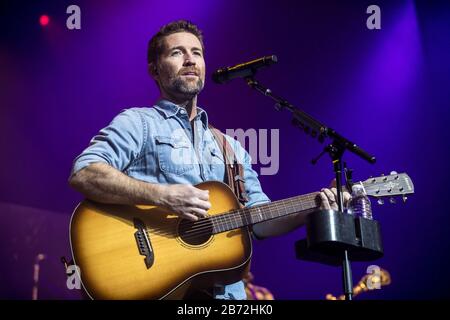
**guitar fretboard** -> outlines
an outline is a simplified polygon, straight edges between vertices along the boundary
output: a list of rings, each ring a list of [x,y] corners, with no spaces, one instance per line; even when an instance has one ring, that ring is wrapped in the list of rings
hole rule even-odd
[[[265,221],[281,217],[300,212],[318,208],[319,206],[317,199],[318,192],[316,192],[307,194],[263,204],[258,205],[235,210],[222,214],[210,217],[213,227],[213,234],[224,232]]]

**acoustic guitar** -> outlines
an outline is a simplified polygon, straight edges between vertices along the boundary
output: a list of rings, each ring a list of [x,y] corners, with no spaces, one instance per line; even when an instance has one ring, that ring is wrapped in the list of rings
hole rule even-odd
[[[202,190],[209,190],[211,206],[207,217],[192,222],[181,218],[162,207],[144,205],[128,206],[103,204],[85,200],[77,206],[71,218],[70,237],[73,259],[78,268],[80,279],[87,294],[94,299],[183,299],[196,290],[203,288],[210,288],[216,284],[228,284],[241,280],[248,269],[252,254],[252,242],[249,226],[264,221],[274,219],[299,212],[299,219],[306,219],[307,215],[319,208],[318,192],[310,193],[251,207],[242,208],[230,188],[222,182],[212,181],[195,185]],[[414,192],[414,186],[408,175],[404,173],[371,178],[359,183],[363,185],[367,195],[378,198],[407,195]]]

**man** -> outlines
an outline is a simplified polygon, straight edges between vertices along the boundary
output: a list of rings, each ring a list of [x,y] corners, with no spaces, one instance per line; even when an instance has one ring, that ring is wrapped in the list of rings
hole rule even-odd
[[[196,26],[186,21],[177,21],[164,26],[149,42],[148,55],[149,72],[159,87],[160,99],[153,108],[133,108],[125,110],[113,119],[111,123],[93,138],[88,148],[75,159],[69,184],[90,199],[104,203],[134,205],[139,203],[166,207],[181,218],[195,220],[206,216],[211,205],[207,191],[192,186],[203,181],[212,180],[225,181],[225,165],[221,150],[214,140],[211,132],[208,128],[208,119],[206,111],[197,106],[197,98],[205,84],[205,71],[204,48],[201,33]],[[248,200],[246,207],[270,201],[262,190],[255,171],[251,167],[251,158],[236,140],[226,137],[228,141],[244,168],[245,190]],[[301,222],[295,214],[287,217],[254,225],[253,232],[256,238],[264,238],[285,233],[296,228]],[[223,299],[246,299],[243,281],[222,287],[213,288],[213,297]],[[337,209],[335,198],[335,189],[322,189],[320,196],[322,200],[322,207]],[[345,200],[350,196],[346,192]]]

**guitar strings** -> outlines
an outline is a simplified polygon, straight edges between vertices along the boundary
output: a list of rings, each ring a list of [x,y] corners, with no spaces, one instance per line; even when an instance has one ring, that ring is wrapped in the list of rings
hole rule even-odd
[[[192,221],[193,226],[194,227],[190,229],[201,230],[203,226],[210,229],[211,225],[215,225],[217,227],[225,226],[227,229],[231,223],[232,224],[236,222],[242,221],[246,215],[255,216],[261,214],[258,212],[254,212],[258,207],[250,207],[234,210],[195,221]],[[271,209],[278,208],[276,209],[283,208],[293,209],[301,211],[307,209],[313,205],[309,205],[306,209],[302,206],[299,210],[294,206],[298,206],[298,204],[290,203],[293,201],[286,201],[287,205],[281,203],[275,202],[264,204],[268,206],[264,211]],[[307,200],[311,201],[311,196]],[[276,218],[275,216],[270,218]],[[240,212],[245,211],[242,213]]]
[[[246,220],[243,216],[234,214],[230,217],[224,217],[226,220],[220,221],[215,225],[208,223],[208,226],[203,226],[199,228],[194,227],[187,231],[183,233],[184,237],[182,238],[195,238],[195,237],[210,233],[211,229],[213,229],[214,233],[220,233],[236,229],[255,223],[252,218],[255,216],[259,216],[259,213],[255,212],[250,212],[250,223],[242,223]],[[286,212],[286,214],[280,216],[276,215],[264,220],[268,220],[302,211],[309,210],[306,208],[305,210],[304,208],[300,209],[298,207],[285,205],[283,209],[287,209],[291,212]],[[238,223],[238,226],[233,226],[234,223]]]
[[[242,211],[247,210],[241,214],[240,212],[231,212],[228,214],[218,216],[218,215],[212,217],[222,218],[222,217],[226,218],[222,221],[218,221],[217,225],[215,225],[219,227],[225,225],[225,230],[221,232],[235,229],[240,227],[237,226],[236,228],[229,228],[228,224],[230,223],[231,225],[234,223],[239,222],[239,220],[243,221],[246,213],[252,217],[261,213],[257,212],[251,212],[258,208],[258,206],[254,207],[250,207],[241,209]],[[198,227],[202,225],[197,223],[188,231],[185,233],[191,233],[192,236],[201,235],[201,233],[194,231],[200,231],[206,228],[209,233],[211,226],[214,228],[214,222],[210,222],[208,218],[206,218],[204,224],[206,224],[205,228]],[[274,206],[269,207],[271,208],[275,207],[279,208],[278,203],[282,204],[286,202],[285,208],[296,209],[294,206],[298,204],[291,201],[298,200],[298,195],[297,197],[289,198],[284,200],[273,202]],[[316,198],[318,192],[316,192],[300,196],[305,198],[306,201],[310,201]],[[297,211],[303,211],[308,209],[303,208]],[[276,218],[275,216],[270,218]],[[252,224],[252,220],[250,224]]]
[[[192,222],[194,225],[184,238],[192,239],[204,235],[210,234],[212,228],[214,232],[221,227],[225,226],[226,230],[213,233],[220,233],[239,228],[239,226],[230,228],[232,224],[243,220],[246,214],[252,218],[257,215],[260,216],[260,212],[254,212],[257,207],[249,207],[230,211],[225,213],[224,213],[199,220],[196,224],[195,221]],[[285,199],[283,203],[278,201],[266,204],[268,208],[264,211],[271,209],[279,209],[281,208],[293,210],[291,213],[304,211],[310,209],[315,206],[311,205],[305,209],[302,204],[301,209],[297,206],[301,203],[292,203],[293,200],[297,200],[295,198]],[[155,234],[162,236],[166,235],[169,236],[177,236],[177,232],[166,232],[156,232]],[[305,195],[304,194],[305,202],[314,200],[317,193]],[[280,216],[270,217],[272,218],[276,218]],[[154,229],[153,232],[158,230]]]
[[[184,239],[193,239],[197,237],[209,234],[216,234],[240,228],[239,226],[233,228],[233,223],[242,223],[246,216],[250,216],[251,220],[249,224],[253,224],[258,222],[253,222],[253,217],[261,213],[257,212],[258,206],[231,210],[231,211],[201,219],[196,221],[192,221],[193,227],[184,233]],[[309,210],[302,207],[301,210],[295,207],[299,205],[298,200],[304,200],[304,202],[313,201],[319,192],[314,192],[312,193],[264,204],[262,204],[268,207],[264,211],[272,209],[280,209],[281,207],[285,209],[294,209],[293,213]],[[172,231],[156,232],[156,234],[163,236],[165,235],[173,237],[178,237],[179,235],[176,229]],[[274,216],[270,219],[276,218],[281,216]],[[220,231],[221,227],[225,227],[223,231]],[[153,233],[154,231],[158,231],[154,228]],[[296,201],[295,204],[291,202]],[[246,226],[245,224],[240,227]],[[311,204],[310,207],[314,207]]]
[[[215,221],[217,222],[216,226],[220,226],[225,224],[227,229],[229,223],[238,222],[238,219],[242,220],[246,213],[253,216],[260,213],[251,212],[258,208],[258,206],[250,207],[233,210],[217,215],[206,218],[202,218],[196,221],[192,221],[193,225],[192,230],[200,230],[203,224],[208,230]],[[267,210],[274,208],[279,208],[278,204],[283,205],[284,201],[288,204],[293,201],[304,200],[298,198],[305,198],[304,201],[310,201],[317,196],[318,192],[314,192],[300,196],[296,196],[282,200],[272,202],[264,205],[267,205]],[[241,214],[239,211],[247,211]],[[223,218],[222,222],[217,220]]]
[[[245,210],[252,217],[261,214],[258,212],[251,212],[251,209],[255,209],[257,207],[249,207],[228,212],[223,214],[217,215],[202,219],[204,221],[192,222],[194,225],[190,232],[192,236],[202,235],[202,231],[206,231],[207,230],[209,234],[212,227],[216,226],[216,229],[221,226],[225,226],[229,230],[231,230],[239,228],[239,226],[233,227],[230,229],[229,223],[231,225],[242,220],[245,213],[241,215],[240,211]],[[306,208],[302,207],[298,209],[298,203],[291,203],[287,202],[289,205],[281,205],[275,202],[270,204],[270,208],[278,208],[282,207],[285,209],[294,209],[292,213],[299,211],[303,211],[315,206],[310,205]],[[216,223],[214,226],[214,222],[211,221],[216,219]],[[227,229],[223,231],[219,231],[219,233],[227,231]],[[276,216],[270,218],[276,218]],[[308,198],[311,200],[311,197]],[[222,221],[217,220],[221,219]],[[191,231],[195,231],[195,233]]]
[[[211,234],[212,236],[211,229],[211,223],[207,222],[208,226],[204,227],[205,223],[202,224],[203,227],[198,228],[193,232],[183,237],[183,239],[190,240],[194,239],[201,236]],[[232,219],[236,223],[236,211],[234,211],[233,214],[229,213],[221,214],[220,216],[225,219],[221,222],[223,226],[225,221],[228,230],[219,231],[214,233],[220,233],[240,228],[236,227],[229,228],[228,223],[232,223]],[[181,236],[174,230],[171,232],[154,232],[156,229],[150,232],[162,237],[166,236],[170,236],[172,238]],[[291,213],[308,210],[308,208],[304,209],[304,208],[300,209],[293,204],[288,205],[288,209],[294,209]],[[279,207],[279,204],[273,203],[273,207]],[[158,243],[160,241],[151,241],[154,243]],[[255,213],[251,213],[251,215],[255,215]],[[229,217],[230,215],[234,215],[233,217]],[[211,216],[216,218],[217,216]],[[206,218],[206,220],[210,218]],[[251,208],[246,208],[249,209]]]
[[[292,209],[299,205],[299,203],[293,203],[293,200],[297,199],[287,199],[282,202],[277,201],[273,202],[252,207],[247,207],[240,209],[213,216],[211,218],[225,219],[217,222],[222,225],[226,224],[227,228],[229,223],[237,222],[244,219],[247,215],[254,216],[260,216],[263,210],[263,215],[267,215],[266,211],[273,209],[287,208]],[[305,197],[305,199],[301,199],[306,202],[311,202],[311,197]],[[300,210],[305,209],[302,204]],[[313,206],[309,203],[307,207]],[[260,208],[263,206],[267,207],[263,209]],[[270,218],[275,218],[274,216]]]

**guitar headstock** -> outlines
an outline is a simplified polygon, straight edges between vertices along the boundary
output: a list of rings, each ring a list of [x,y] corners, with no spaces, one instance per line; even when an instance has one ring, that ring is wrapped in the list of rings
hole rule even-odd
[[[378,198],[378,203],[383,205],[383,198],[390,197],[390,202],[395,204],[395,200],[394,196],[401,196],[405,203],[408,195],[414,193],[414,186],[409,176],[405,173],[401,173],[391,172],[391,174],[389,175],[370,178],[362,182],[365,189],[367,195],[373,197]]]

